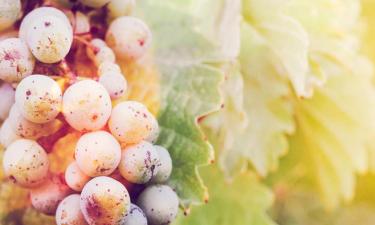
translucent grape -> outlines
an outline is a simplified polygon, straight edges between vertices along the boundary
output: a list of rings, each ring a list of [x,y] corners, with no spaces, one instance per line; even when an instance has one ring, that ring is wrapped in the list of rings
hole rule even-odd
[[[102,176],[94,178],[87,183],[83,189],[81,195],[80,202],[80,206],[83,214],[88,224],[93,225],[97,225],[118,224],[119,222],[130,209],[130,201],[129,194],[126,188],[119,182],[112,178]]]
[[[156,150],[153,145],[147,142],[143,141],[138,144],[128,146],[122,151],[121,160],[119,167],[119,171],[124,178],[129,181],[133,183],[142,184],[147,183],[153,176],[157,174],[160,166],[160,162],[158,154]]]
[[[72,33],[72,29],[71,24],[67,16],[61,11],[53,7],[41,7],[35,9],[26,15],[23,19],[20,26],[19,31],[19,37],[26,42],[28,30],[31,28],[33,23],[40,18],[46,17],[47,16],[51,16],[59,18]]]
[[[68,167],[65,172],[65,180],[68,186],[72,189],[76,191],[81,191],[86,183],[90,180],[90,177],[83,173],[80,169],[75,161],[68,165]]]
[[[147,220],[146,216],[141,209],[137,206],[131,203],[129,212],[123,217],[120,223],[120,225],[147,225]]]
[[[111,0],[109,4],[107,6],[108,12],[108,16],[111,18],[115,18],[123,16],[127,16],[131,14],[136,4],[135,0]]]
[[[168,150],[161,146],[155,145],[154,147],[156,150],[158,154],[160,161],[160,165],[158,171],[154,177],[152,178],[152,182],[157,183],[162,183],[166,182],[169,178],[171,174],[172,170],[172,160]]]
[[[138,102],[134,101],[126,101],[121,103],[120,103],[114,107],[108,124],[111,132],[121,143],[129,144],[138,143],[143,140],[144,140],[150,135],[152,128],[152,124],[155,119],[151,113],[147,109],[144,105]]]
[[[57,210],[56,211],[56,217],[55,215],[57,225],[86,225],[87,223],[84,218],[80,208],[80,195],[78,194],[72,194],[63,199],[58,206]]]
[[[8,116],[10,110],[15,101],[15,91],[11,85],[6,83],[2,83],[1,85],[0,83],[0,94],[1,98],[0,105],[0,121],[5,120]]]
[[[18,38],[9,38],[4,40],[0,41],[0,79],[10,83],[18,82],[27,76],[32,74],[35,64],[35,60],[33,56],[27,46],[25,42]]]
[[[40,185],[46,178],[48,174],[49,163],[48,160],[47,155],[43,148],[39,144],[34,141],[25,139],[20,139],[15,141],[10,145],[9,145],[4,154],[3,161],[3,166],[5,175],[18,184],[24,187],[34,187]]]
[[[16,104],[21,113],[26,119],[35,123],[46,123],[54,120],[61,110],[62,102],[62,92],[57,82],[47,76],[41,75],[31,75],[21,81],[16,90],[15,99]]]
[[[117,57],[124,59],[137,59],[144,55],[150,46],[152,40],[152,36],[151,32],[148,27],[144,22],[137,18],[124,16],[116,19],[111,23],[108,29],[106,36],[106,42],[114,51]]]
[[[91,54],[89,54],[89,56],[94,62],[97,66],[104,62],[112,62],[114,63],[116,59],[115,60],[115,55],[111,48],[110,48],[106,46],[98,48],[98,52],[97,50],[93,55]]]
[[[40,61],[44,63],[55,63],[60,61],[65,58],[69,51],[71,47],[73,39],[73,35],[72,28],[67,26],[65,22],[57,17],[53,16],[45,16],[37,19],[33,22],[27,32],[26,40],[27,44],[31,50],[32,54]]]
[[[90,7],[96,8],[100,8],[102,7],[111,1],[112,0],[79,0],[81,3]]]
[[[40,124],[35,123],[31,122],[23,117],[20,112],[19,108],[16,105],[12,106],[12,107],[8,118],[10,126],[15,133],[17,135],[24,138],[35,140],[41,137],[50,135],[56,131],[56,127],[59,125],[58,121],[54,120],[48,123]]]
[[[65,197],[72,193],[69,188],[65,183],[62,177],[55,175],[57,176],[52,176],[43,183],[43,184],[36,188],[30,190],[30,197],[32,206],[38,211],[48,215],[54,215],[59,204]]]
[[[21,1],[19,0],[4,0],[0,1],[0,31],[2,31],[10,27],[15,23],[19,16],[21,11]]]
[[[121,149],[120,145],[114,137],[109,133],[105,131],[97,131],[95,132],[87,133],[82,136],[77,143],[75,153],[75,157],[77,164],[82,171],[87,175],[92,177],[105,175],[109,175],[116,169],[119,164],[121,157]]]
[[[127,88],[127,82],[122,73],[116,72],[109,72],[102,74],[99,78],[99,82],[104,86],[112,99],[116,99],[121,97],[124,95]]]
[[[75,22],[74,33],[77,34],[84,34],[89,32],[90,30],[90,22],[88,16],[78,11],[77,11],[75,15]]]
[[[21,139],[21,137],[20,136],[16,134],[10,123],[8,119],[4,121],[0,129],[0,144],[5,147],[7,147],[11,144],[16,140]]]
[[[153,117],[152,116],[151,123],[151,130],[148,136],[145,140],[152,143],[156,143],[157,140],[160,132],[160,130],[157,119]]]
[[[65,92],[63,96],[63,113],[68,123],[75,129],[79,131],[93,131],[98,130],[105,126],[111,114],[112,106],[110,97],[108,93],[104,87],[99,83],[95,81],[91,80],[84,80],[76,83],[69,87]]]
[[[154,225],[158,225],[169,224],[173,222],[178,212],[178,208],[179,202],[178,198],[176,194],[169,186],[165,185],[153,185],[146,188],[140,195],[137,201],[138,205],[143,211],[145,213],[149,223]]]
[[[111,72],[117,73],[121,73],[121,68],[115,63],[107,61],[106,61],[102,63],[101,63],[98,68],[98,74],[99,76],[104,74],[105,73],[113,73]]]

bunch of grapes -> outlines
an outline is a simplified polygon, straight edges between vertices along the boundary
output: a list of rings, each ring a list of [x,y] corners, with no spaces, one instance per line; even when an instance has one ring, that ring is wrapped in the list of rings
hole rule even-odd
[[[115,105],[112,100],[124,99],[127,89],[127,82],[115,59],[131,61],[137,60],[144,56],[150,45],[151,33],[148,27],[143,21],[129,15],[134,5],[134,0],[101,0],[59,1],[2,1],[0,10],[11,10],[15,16],[4,17],[4,12],[0,17],[1,25],[0,29],[5,33],[0,40],[0,119],[3,123],[0,132],[0,142],[5,148],[2,165],[6,176],[19,186],[29,189],[31,204],[37,210],[48,215],[55,215],[57,225],[76,225],[80,224],[99,225],[126,225],[167,224],[172,222],[177,215],[179,202],[176,193],[166,184],[172,171],[172,161],[168,151],[164,148],[153,144],[158,137],[159,129],[157,120],[142,103],[124,100]],[[65,170],[65,174],[57,174],[51,171],[48,154],[53,153],[53,145],[57,140],[71,132],[77,132],[81,135],[75,147],[74,159]],[[82,76],[74,69],[75,62],[84,60],[85,56],[96,70],[94,74]]]

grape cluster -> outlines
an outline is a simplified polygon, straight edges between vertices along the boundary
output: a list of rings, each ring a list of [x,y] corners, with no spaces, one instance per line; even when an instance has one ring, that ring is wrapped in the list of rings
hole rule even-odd
[[[48,215],[55,215],[57,225],[123,225],[170,224],[175,218],[178,211],[179,200],[175,192],[166,184],[172,172],[172,161],[168,151],[163,147],[154,144],[159,134],[159,128],[157,120],[142,103],[129,100],[118,101],[126,98],[127,82],[120,68],[116,63],[116,59],[131,61],[137,60],[145,55],[150,46],[152,35],[147,25],[139,19],[129,16],[135,5],[134,0],[81,0],[75,3],[62,0],[48,1],[52,6],[37,5],[31,10],[21,15],[21,2],[16,0],[0,2],[0,10],[4,9],[16,13],[16,17],[0,17],[0,30],[10,29],[17,19],[22,17],[17,35],[0,40],[0,121],[3,121],[0,132],[0,143],[6,148],[2,163],[5,175],[16,184],[30,190],[31,205],[38,211]],[[57,174],[50,170],[49,154],[53,151],[47,147],[56,142],[60,134],[66,135],[72,132],[80,132],[80,137],[75,146],[74,159],[67,167],[64,174]],[[77,75],[66,59],[80,48],[76,46],[84,46],[86,56],[97,69],[97,73],[90,77]],[[108,28],[103,35],[91,32],[91,15],[103,10],[107,11],[103,26]],[[44,73],[39,68],[55,68],[63,73],[56,74]]]

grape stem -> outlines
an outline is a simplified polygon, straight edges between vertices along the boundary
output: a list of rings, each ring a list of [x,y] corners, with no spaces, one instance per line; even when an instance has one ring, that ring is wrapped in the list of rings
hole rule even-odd
[[[71,69],[65,59],[64,59],[59,63],[58,67],[61,69],[64,76],[65,77],[69,79],[69,83],[73,83],[77,80],[77,76]]]

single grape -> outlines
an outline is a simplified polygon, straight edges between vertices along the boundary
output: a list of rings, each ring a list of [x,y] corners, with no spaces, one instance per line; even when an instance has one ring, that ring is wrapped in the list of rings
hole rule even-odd
[[[58,121],[54,120],[48,123],[40,124],[35,123],[31,122],[23,117],[19,109],[16,105],[13,105],[10,111],[8,119],[9,121],[10,126],[16,135],[25,138],[35,140],[41,138],[39,137],[47,136],[53,133],[58,129],[60,124]]]
[[[110,131],[121,143],[130,144],[138,143],[141,141],[146,139],[151,133],[153,120],[155,120],[154,116],[150,113],[144,105],[138,102],[134,101],[126,101],[120,103],[113,108],[112,113],[110,119],[108,123]]]
[[[18,82],[27,76],[31,75],[33,71],[35,63],[35,60],[29,49],[25,42],[18,38],[9,38],[4,40],[0,41],[0,79],[10,83]]]
[[[124,95],[127,88],[127,82],[122,73],[116,72],[109,72],[102,74],[99,78],[99,82],[104,86],[112,99],[117,99],[123,96]]]
[[[47,76],[41,75],[31,75],[21,81],[17,87],[15,97],[15,101],[17,106],[21,113],[26,119],[35,123],[46,123],[54,120],[61,110],[62,102],[62,92],[57,82]]]
[[[88,16],[78,11],[77,11],[75,15],[75,22],[74,33],[77,34],[84,34],[89,33],[90,29],[90,22]]]
[[[0,31],[2,31],[12,26],[16,21],[21,13],[21,1],[19,0],[1,0],[0,3]]]
[[[80,195],[78,194],[72,194],[63,199],[58,206],[57,210],[56,211],[56,217],[55,215],[57,225],[86,225],[87,223],[84,218],[80,208]]]
[[[40,7],[33,10],[24,17],[21,23],[19,30],[19,36],[22,40],[26,41],[27,39],[27,35],[28,31],[32,26],[33,23],[37,20],[41,18],[43,18],[47,16],[51,16],[56,17],[63,21],[63,22],[68,29],[70,29],[70,33],[72,30],[71,24],[67,16],[60,10],[53,7]]]
[[[124,16],[116,19],[111,23],[108,29],[106,36],[106,42],[114,51],[117,57],[124,59],[137,59],[144,55],[150,46],[152,40],[152,36],[151,32],[148,27],[144,22],[137,18]]]
[[[30,197],[32,206],[38,211],[45,214],[50,215],[54,215],[59,204],[65,197],[72,193],[69,188],[65,183],[61,176],[54,175],[49,178],[42,184],[40,186],[30,190]]]
[[[81,3],[87,6],[95,8],[100,8],[104,6],[112,0],[79,0]]]
[[[95,81],[91,80],[84,80],[76,83],[69,87],[65,92],[63,96],[63,113],[68,123],[75,129],[79,131],[93,131],[98,130],[104,127],[110,117],[112,108],[110,96],[104,87],[99,83]]]
[[[99,38],[95,38],[93,39],[92,39],[90,43],[93,47],[98,48],[105,47],[107,46],[106,42]]]
[[[151,143],[156,143],[157,140],[160,132],[160,130],[157,119],[153,117],[152,116],[151,123],[151,130],[149,134],[145,140]]]
[[[20,136],[16,134],[8,119],[6,119],[3,123],[0,129],[0,143],[3,147],[7,147],[15,141],[22,138]]]
[[[1,98],[0,105],[0,121],[1,121],[5,120],[8,116],[10,110],[15,101],[15,91],[11,85],[6,83],[2,83],[1,85],[0,83],[0,94]]]
[[[79,192],[80,191],[82,190],[84,186],[90,179],[90,177],[83,173],[80,169],[75,161],[68,165],[68,167],[65,172],[65,179],[68,186],[72,189]]]
[[[147,142],[143,141],[138,144],[130,145],[125,148],[122,152],[121,159],[119,166],[119,171],[124,178],[132,183],[143,184],[147,183],[153,176],[157,174],[160,166],[160,160],[157,152],[153,145]]]
[[[162,183],[166,182],[169,178],[171,174],[172,170],[172,160],[168,150],[161,146],[155,145],[154,147],[156,150],[159,156],[160,161],[160,165],[158,171],[154,177],[152,178],[152,182],[155,183]]]
[[[120,225],[147,225],[147,220],[146,216],[142,210],[137,206],[131,203],[129,212],[121,219]]]
[[[130,15],[135,7],[136,3],[135,0],[111,0],[109,4],[107,5],[108,13],[109,18],[112,19],[123,16],[127,16]]]
[[[24,187],[28,188],[37,186],[41,184],[46,178],[48,174],[49,163],[47,155],[43,148],[39,144],[34,141],[25,139],[20,139],[15,141],[10,145],[9,145],[4,154],[3,161],[4,174],[16,183]]]
[[[120,221],[128,212],[130,208],[130,199],[129,194],[126,188],[119,182],[114,179],[104,176],[94,178],[87,183],[83,189],[81,194],[80,201],[80,206],[83,214],[85,218],[89,225],[98,225],[119,224]]]
[[[73,35],[72,28],[67,26],[65,22],[57,17],[53,16],[45,16],[35,20],[31,25],[27,32],[26,41],[33,55],[40,61],[44,63],[55,63],[60,61],[65,58],[69,51],[71,47],[73,40]]]
[[[106,46],[98,48],[98,50],[89,54],[88,53],[89,58],[93,60],[93,61],[98,67],[101,63],[106,62],[110,62],[114,63],[116,59],[115,56],[115,55],[111,48],[110,48]]]
[[[160,225],[169,224],[173,222],[177,215],[178,211],[179,202],[178,198],[176,194],[169,186],[165,185],[153,185],[146,188],[139,196],[137,201],[138,205],[143,211],[145,213],[149,223],[153,225]]]
[[[98,68],[98,75],[100,76],[104,74],[105,73],[121,73],[121,68],[115,63],[106,61],[102,63],[101,63]]]
[[[91,177],[107,175],[111,174],[117,167],[119,165],[121,157],[121,149],[120,145],[116,139],[109,133],[105,131],[97,131],[95,132],[87,133],[82,136],[77,143],[75,153],[75,158],[78,166],[82,171],[82,172]]]

